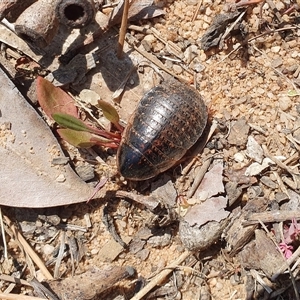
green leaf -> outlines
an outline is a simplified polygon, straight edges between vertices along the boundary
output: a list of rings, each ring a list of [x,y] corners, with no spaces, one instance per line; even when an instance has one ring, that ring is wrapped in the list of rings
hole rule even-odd
[[[98,100],[98,104],[101,109],[102,109],[104,117],[107,119],[112,123],[118,128],[119,128],[119,115],[115,108],[109,103],[102,100]]]
[[[111,148],[117,148],[119,144],[113,141],[108,139],[102,138],[91,133],[86,131],[79,131],[67,128],[62,128],[57,130],[58,133],[62,139],[63,139],[72,145],[79,148],[89,148],[93,146],[98,145]]]
[[[53,119],[61,126],[65,128],[71,129],[77,131],[83,131],[87,132],[92,133],[95,135],[103,137],[108,139],[103,139],[99,137],[94,137],[98,139],[99,143],[106,143],[111,142],[116,143],[114,142],[119,142],[121,137],[119,133],[114,133],[103,130],[96,128],[94,128],[86,124],[82,121],[76,117],[74,117],[70,115],[62,113],[57,113],[52,115]],[[114,139],[114,141],[111,140]]]
[[[61,138],[63,139],[72,145],[79,148],[89,148],[97,144],[95,141],[91,141],[91,140],[93,136],[91,133],[84,131],[79,131],[70,129],[66,128],[68,129],[58,129],[57,131]]]
[[[92,131],[84,122],[77,118],[71,115],[63,113],[56,113],[52,115],[53,119],[61,126],[66,128],[78,131],[85,131],[90,132]]]
[[[39,76],[36,80],[36,89],[38,101],[43,110],[47,116],[51,118],[54,113],[66,113],[75,117],[78,115],[77,108],[74,103],[74,99],[70,96],[64,91],[58,87],[56,87],[50,82],[42,77]]]

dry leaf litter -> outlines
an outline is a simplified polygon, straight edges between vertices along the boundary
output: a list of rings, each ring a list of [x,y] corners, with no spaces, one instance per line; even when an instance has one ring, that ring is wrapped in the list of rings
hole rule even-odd
[[[177,166],[153,181],[136,184],[120,180],[116,175],[114,151],[100,152],[76,150],[64,143],[77,170],[87,180],[105,175],[112,179],[106,190],[128,190],[127,198],[135,199],[134,189],[145,195],[141,201],[154,199],[155,184],[163,188],[156,197],[164,199],[165,206],[176,210],[180,225],[169,214],[170,220],[162,220],[161,215],[151,211],[137,201],[127,201],[112,194],[111,198],[62,208],[40,209],[2,209],[20,228],[5,227],[9,257],[2,257],[2,273],[13,277],[30,278],[34,276],[39,280],[75,278],[85,287],[78,292],[67,282],[52,288],[57,293],[64,285],[68,291],[62,291],[61,299],[134,299],[134,292],[142,288],[152,277],[165,271],[166,266],[178,261],[176,267],[143,299],[267,299],[271,297],[285,299],[297,299],[294,289],[298,290],[298,242],[285,246],[285,254],[291,251],[290,258],[284,259],[278,249],[283,238],[297,237],[299,213],[299,136],[299,34],[297,9],[284,14],[294,3],[287,1],[266,1],[246,7],[245,13],[225,37],[219,38],[217,46],[204,52],[201,38],[212,25],[217,15],[226,13],[228,18],[221,18],[228,28],[232,23],[231,14],[236,11],[234,2],[160,1],[156,3],[165,11],[165,15],[154,19],[139,22],[128,30],[133,40],[128,39],[127,50],[135,45],[134,57],[138,63],[145,62],[144,73],[138,74],[142,88],[130,91],[130,86],[136,87],[136,77],[129,79],[119,106],[120,116],[126,121],[143,92],[159,81],[156,70],[163,67],[152,63],[158,60],[172,74],[194,83],[209,106],[212,122],[217,128],[200,155],[190,161],[188,165]],[[116,83],[107,88],[105,70],[90,74],[89,84],[74,85],[75,92],[89,87],[108,101],[119,84],[118,80],[128,74],[128,65],[124,72],[119,67]],[[17,238],[19,229],[51,274],[34,264],[24,245],[20,246]],[[32,294],[31,289],[23,285],[9,285],[7,278],[2,277],[2,290]],[[102,290],[101,279],[105,272],[116,272],[115,278],[133,277],[117,286],[111,279]],[[198,173],[208,171],[212,173],[204,175],[200,187],[190,187]],[[9,64],[14,61],[12,54],[0,59],[9,71]],[[8,139],[7,128],[1,124],[1,135]],[[203,211],[213,217],[200,221]],[[126,269],[130,266],[136,269],[136,275]],[[186,249],[194,251],[186,256]],[[72,78],[79,83],[82,78]],[[208,161],[206,169],[200,168]],[[210,186],[216,184],[214,193]],[[147,34],[142,33],[141,29],[147,29]],[[99,273],[99,277],[87,272]],[[186,176],[176,177],[181,172]],[[225,194],[221,183],[225,183]]]

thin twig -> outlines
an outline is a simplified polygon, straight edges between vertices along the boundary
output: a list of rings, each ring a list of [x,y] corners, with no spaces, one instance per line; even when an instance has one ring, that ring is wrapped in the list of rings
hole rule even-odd
[[[191,198],[192,197],[199,186],[204,176],[208,169],[211,164],[212,160],[212,158],[209,158],[205,161],[204,161],[198,173],[197,174],[195,179],[193,183],[191,188],[189,190],[187,194],[187,198]]]
[[[289,193],[282,180],[279,174],[278,173],[278,172],[273,171],[273,173],[277,182],[279,187],[284,194],[286,194],[289,199],[290,199],[290,197]]]
[[[156,286],[162,282],[175,268],[179,265],[191,254],[189,251],[186,251],[180,255],[180,257],[169,265],[156,276],[141,290],[130,300],[139,300],[141,299]]]
[[[286,76],[280,71],[274,67],[270,64],[270,67],[283,78],[289,83],[298,94],[300,93],[295,84],[295,83]],[[267,54],[259,49],[254,45],[253,44],[253,48],[258,52],[268,59],[270,62],[270,59]],[[265,62],[264,63],[265,65]]]
[[[7,245],[5,236],[5,232],[4,228],[3,219],[1,207],[0,208],[0,215],[1,231],[2,237],[4,249],[4,258],[6,259],[8,258],[7,249]]]
[[[204,0],[198,0],[197,6],[193,16],[192,18],[192,22],[194,22],[196,19],[198,14],[203,1]]]
[[[117,55],[119,59],[122,57],[124,44],[126,32],[127,30],[127,25],[129,6],[129,0],[124,0],[124,7],[123,12],[122,19],[119,36],[118,44]]]
[[[134,37],[130,35],[127,35],[127,43],[133,47],[134,49],[148,60],[164,71],[171,75],[172,77],[176,78],[182,82],[187,84],[187,80],[169,70],[159,59],[150,53],[147,52],[142,50],[138,47],[135,45],[136,41]]]

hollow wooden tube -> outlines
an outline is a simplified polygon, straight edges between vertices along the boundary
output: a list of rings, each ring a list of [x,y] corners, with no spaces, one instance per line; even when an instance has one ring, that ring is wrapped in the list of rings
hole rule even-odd
[[[60,22],[71,28],[81,28],[87,25],[94,20],[98,4],[96,5],[93,0],[59,0],[55,11],[56,15]]]
[[[35,2],[38,0],[25,0],[27,1],[21,0],[2,0],[4,1],[0,1],[0,19],[1,21],[4,17],[5,18],[11,23],[15,22],[22,12]]]
[[[59,23],[56,17],[55,13],[55,9],[57,4],[57,0],[39,0],[26,9],[19,17],[16,21],[15,26],[15,30],[18,35],[29,44],[42,48],[46,47],[53,39],[57,31]]]

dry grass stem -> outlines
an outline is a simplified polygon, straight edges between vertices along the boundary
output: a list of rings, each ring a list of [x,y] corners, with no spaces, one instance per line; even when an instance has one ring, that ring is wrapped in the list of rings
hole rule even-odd
[[[134,38],[131,35],[132,40],[127,39],[128,44],[130,44],[137,52],[143,56],[148,60],[154,64],[162,70],[166,72],[175,78],[176,78],[182,82],[186,82],[182,77],[169,70],[159,59],[150,53],[147,52],[142,50],[139,48],[134,44],[135,42]]]
[[[289,79],[289,78],[276,68],[271,65],[271,62],[270,65],[269,63],[270,67],[271,68],[278,74],[288,83],[292,86],[296,93],[298,94],[300,93],[294,82]],[[270,62],[271,60],[265,52],[259,49],[254,45],[253,44],[253,49],[254,49],[261,54]],[[264,63],[265,65],[265,62]]]
[[[279,275],[283,274],[290,265],[294,263],[295,260],[299,258],[300,254],[300,247],[298,247],[298,249],[293,253],[291,257],[289,257],[283,265],[279,267],[276,273],[272,276],[271,280],[274,281],[278,278]]]
[[[226,38],[227,38],[229,34],[236,25],[237,24],[238,24],[245,14],[247,12],[245,11],[243,12],[242,12],[236,20],[227,28],[225,33],[223,35],[221,40],[223,40],[219,43],[223,43]]]
[[[59,270],[61,263],[62,260],[64,255],[65,243],[65,231],[62,231],[61,234],[60,240],[61,238],[61,240],[59,252],[56,260],[54,272],[54,278],[59,278]]]
[[[39,268],[46,278],[46,279],[50,280],[54,278],[53,277],[37,254],[35,252],[22,235],[17,229],[15,226],[7,216],[4,216],[5,221],[9,227],[13,232],[15,236],[15,237],[20,243],[23,247],[25,252],[35,263]]]
[[[0,276],[0,280],[1,280],[17,284],[28,285],[26,286],[31,286],[30,283],[29,283],[25,280],[11,276],[5,274],[1,274]]]
[[[225,56],[221,59],[219,63],[223,62],[224,61],[234,53],[244,46],[248,43],[252,42],[259,38],[264,36],[267,35],[274,34],[272,33],[279,32],[289,30],[297,29],[299,27],[295,26],[288,26],[290,27],[286,27],[273,30],[270,30],[266,32],[264,32],[260,34],[251,38],[245,42],[241,44],[238,44],[238,46]]]
[[[267,291],[268,294],[272,293],[273,291],[264,281],[257,271],[253,269],[250,269],[250,272],[254,279],[261,284],[263,288]]]

